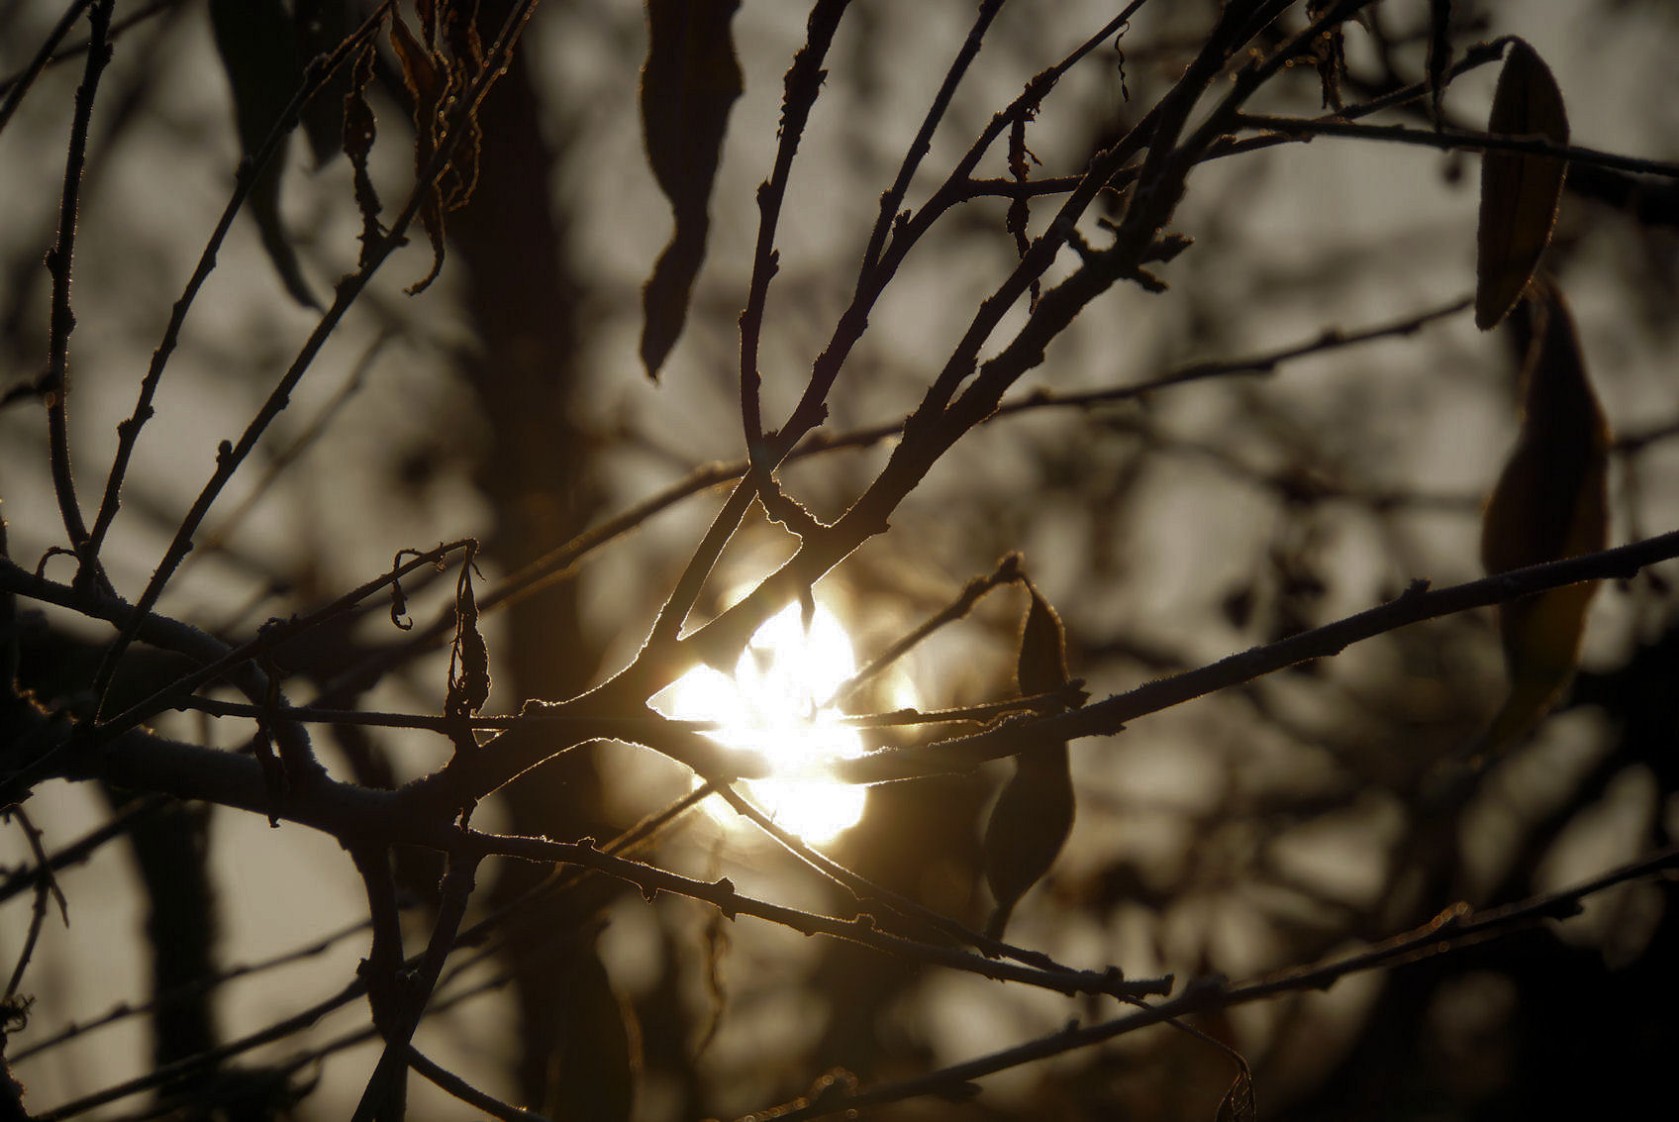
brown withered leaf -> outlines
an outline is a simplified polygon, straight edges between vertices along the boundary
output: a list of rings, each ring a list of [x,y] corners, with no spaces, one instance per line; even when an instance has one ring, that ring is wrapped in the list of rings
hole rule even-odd
[[[1520,435],[1488,503],[1482,526],[1482,561],[1489,575],[1601,550],[1606,547],[1608,528],[1606,485],[1609,431],[1585,367],[1574,325],[1561,291],[1543,278],[1535,283],[1529,305],[1534,318],[1532,338],[1524,364],[1524,401]],[[1510,682],[1510,695],[1483,740],[1487,752],[1499,750],[1529,732],[1556,701],[1575,670],[1586,615],[1597,582],[1583,582],[1500,604],[1499,623]]]
[[[351,65],[350,80],[343,99],[341,134],[345,153],[352,166],[355,202],[362,221],[360,266],[366,268],[374,245],[383,234],[378,219],[381,203],[369,172],[370,154],[377,135],[376,118],[367,100],[367,88],[374,77],[378,49],[370,39],[360,50]]]
[[[445,712],[447,716],[465,718],[481,709],[487,700],[491,687],[488,649],[479,627],[479,614],[472,581],[475,549],[469,548],[457,583],[456,598],[456,632],[452,649]]]
[[[709,201],[733,104],[743,91],[742,79],[729,27],[740,0],[647,0],[649,47],[641,78],[640,103],[646,147],[652,172],[674,211],[675,229],[643,290],[644,322],[640,351],[648,376],[654,379],[683,329],[694,280],[703,261],[709,227]]]
[[[1058,615],[1037,590],[1028,584],[1031,600],[1023,629],[1017,664],[1017,680],[1022,694],[1027,696],[1059,690],[1068,680],[1066,664],[1064,627]]]
[[[993,938],[1000,938],[1017,902],[1049,870],[1069,835],[1076,808],[1066,741],[1038,744],[1016,756],[1014,776],[1006,783],[989,817],[984,842],[984,868],[996,904],[985,931]],[[1016,672],[1021,693],[1028,696],[1053,691],[1067,684],[1064,628],[1056,612],[1035,588],[1028,584],[1031,600],[1022,634]]]
[[[433,250],[433,265],[425,276],[405,290],[412,296],[426,289],[441,271],[445,252],[445,214],[467,204],[476,186],[483,131],[474,110],[462,114],[456,107],[485,70],[482,46],[472,21],[476,5],[450,0],[433,0],[417,5],[422,30],[417,36],[396,10],[391,19],[390,42],[412,104],[415,133],[415,165],[417,176],[428,175],[435,158],[447,143],[453,145],[449,158],[421,188],[425,193],[418,215]],[[451,125],[461,131],[457,139],[449,135]]]
[[[1567,162],[1557,157],[1505,151],[1488,151],[1483,155],[1480,205],[1477,236],[1477,283],[1475,297],[1475,322],[1483,331],[1492,328],[1510,312],[1533,276],[1554,228]],[[1503,136],[1541,138],[1562,146],[1568,144],[1569,130],[1563,98],[1548,67],[1528,44],[1518,39],[1512,42],[1497,85],[1486,132]]]

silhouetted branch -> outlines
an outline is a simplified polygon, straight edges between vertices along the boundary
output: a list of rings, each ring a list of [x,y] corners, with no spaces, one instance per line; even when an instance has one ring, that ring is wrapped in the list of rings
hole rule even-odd
[[[1244,127],[1303,137],[1327,136],[1416,145],[1447,151],[1504,151],[1557,157],[1568,161],[1669,178],[1679,178],[1679,164],[1626,156],[1575,145],[1560,145],[1544,139],[1450,129],[1422,130],[1399,124],[1387,125],[1360,124],[1342,120],[1295,118],[1244,113],[1237,117],[1237,123]]]
[[[1588,580],[1629,578],[1645,567],[1679,556],[1679,530],[1617,548],[1516,570],[1430,592],[1427,581],[1415,581],[1405,593],[1384,605],[1227,658],[1058,715],[1023,720],[979,733],[913,749],[889,750],[835,764],[836,771],[850,782],[882,782],[969,768],[1045,741],[1111,735],[1122,730],[1126,722],[1302,662],[1334,656],[1351,644],[1418,622],[1513,600],[1531,593]]]
[[[51,60],[58,44],[92,4],[94,0],[72,0],[57,23],[42,42],[35,55],[22,71],[7,80],[4,84],[6,98],[0,105],[0,131],[4,130],[22,99]]]
[[[1272,997],[1279,993],[1323,989],[1347,975],[1388,968],[1476,941],[1508,936],[1545,919],[1564,919],[1578,913],[1581,900],[1613,886],[1654,875],[1679,866],[1679,847],[1671,847],[1571,888],[1504,907],[1477,912],[1460,903],[1448,908],[1423,928],[1398,936],[1371,950],[1320,966],[1241,986],[1230,986],[1215,978],[1192,980],[1178,996],[1115,1019],[1080,1028],[1076,1021],[1054,1034],[915,1078],[853,1092],[835,1087],[836,1092],[746,1116],[783,1122],[802,1122],[929,1095],[968,1099],[978,1092],[975,1079],[1082,1048],[1090,1047],[1168,1020]]]

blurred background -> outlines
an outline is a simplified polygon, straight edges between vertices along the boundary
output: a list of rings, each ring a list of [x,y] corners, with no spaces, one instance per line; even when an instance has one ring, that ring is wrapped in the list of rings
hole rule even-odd
[[[746,0],[732,23],[743,80],[712,198],[710,241],[685,332],[655,385],[638,359],[642,285],[670,233],[669,209],[648,169],[636,95],[648,38],[641,4],[546,1],[485,109],[477,195],[451,219],[443,275],[418,298],[402,292],[430,268],[423,237],[395,257],[356,306],[207,524],[159,610],[235,639],[388,570],[394,552],[473,534],[488,584],[705,464],[740,457],[737,333],[759,216],[752,194],[772,164],[784,71],[804,36],[804,6]],[[1576,686],[1561,711],[1449,813],[1421,809],[1430,769],[1474,735],[1503,697],[1503,670],[1491,612],[1424,623],[1072,747],[1078,821],[1054,872],[1017,909],[1009,938],[1077,966],[1248,979],[1411,929],[1457,899],[1490,906],[1569,885],[1673,840],[1679,824],[1679,639],[1668,565],[1599,592]],[[1013,551],[1068,625],[1071,671],[1098,697],[1362,610],[1423,577],[1439,586],[1478,577],[1479,511],[1516,434],[1516,342],[1457,314],[1395,337],[1095,408],[1026,410],[974,432],[820,592],[865,660]],[[487,1090],[562,1118],[610,1118],[617,1069],[638,1055],[636,1120],[734,1116],[797,1096],[831,1070],[872,1084],[918,1073],[1119,1010],[948,972],[588,880],[525,904],[439,996],[461,998],[421,1026],[420,1047]],[[1679,934],[1669,881],[1625,885],[1566,923],[1196,1022],[1248,1057],[1266,1118],[1493,1119],[1659,1094],[1679,1033],[1660,996],[1679,992]],[[352,866],[331,838],[233,812],[164,806],[59,874],[72,922],[50,921],[24,984],[36,1005],[6,1050],[41,1111],[286,1018],[341,990],[366,952],[365,902]],[[1422,148],[1323,138],[1204,165],[1172,224],[1195,245],[1161,271],[1168,293],[1117,287],[1077,321],[1017,392],[1094,390],[1406,319],[1471,293],[1479,160]],[[240,142],[204,3],[119,4],[122,32],[94,113],[76,259],[72,433],[82,487],[96,495],[153,347],[231,188]],[[974,15],[973,3],[857,0],[841,25],[789,190],[762,348],[767,424],[785,417],[846,304],[877,205]],[[1678,200],[1670,182],[1575,168],[1548,260],[1578,319],[1586,360],[1615,434],[1611,540],[1616,544],[1679,526]],[[136,596],[191,501],[315,324],[241,217],[180,339],[105,553],[119,593]],[[577,693],[631,658],[722,495],[701,491],[486,623],[497,712]],[[1658,0],[1458,2],[1458,45],[1517,32],[1555,71],[1577,145],[1679,161],[1679,9]],[[1015,256],[1002,200],[980,199],[936,226],[878,306],[830,402],[833,433],[902,420]],[[988,1079],[976,1101],[904,1103],[878,1117],[914,1119],[1209,1119],[1235,1072],[1226,1054],[1162,1027]],[[78,60],[48,68],[0,140],[0,392],[38,376],[46,357],[52,244]],[[871,789],[863,820],[824,848],[863,874],[974,925],[990,907],[977,865],[986,806],[1006,769]],[[1067,75],[1027,134],[1035,176],[1070,174],[1150,107],[1196,50],[1217,4],[1147,4],[1122,36]],[[478,810],[477,825],[604,840],[689,791],[690,776],[644,750],[608,743],[530,771]],[[1110,4],[1005,4],[907,197],[917,207],[999,107],[1113,15]],[[441,648],[376,678],[346,673],[403,641],[381,604],[278,655],[294,702],[435,713],[448,664]],[[952,707],[1010,695],[1024,595],[1007,587],[915,651],[881,695]],[[214,1075],[255,1103],[319,1081],[296,1118],[346,1118],[377,1053],[377,1042],[325,1052],[368,1023],[357,1000]],[[742,826],[695,813],[661,836],[645,858],[796,905],[844,916],[856,903]],[[345,159],[319,161],[299,135],[282,171],[281,215],[306,285],[321,300],[355,263],[359,225]],[[61,540],[40,410],[30,398],[0,409],[0,495],[11,557],[28,566]],[[1394,0],[1346,34],[1348,102],[1422,79],[1430,4]],[[333,774],[387,787],[441,765],[450,745],[427,733],[335,726],[316,733]],[[73,701],[109,635],[47,609],[25,619],[25,685]],[[806,458],[783,472],[788,490],[825,518],[843,511],[885,460],[883,444]],[[132,794],[52,782],[27,805],[53,851],[125,811]],[[378,75],[373,176],[392,207],[413,176],[406,96],[393,74]],[[749,520],[701,604],[708,615],[790,555],[791,537]],[[65,8],[57,0],[0,0],[0,75],[15,75]],[[56,1035],[156,992],[309,951],[94,1031]],[[1496,66],[1452,84],[1444,110],[1464,128],[1485,124]],[[206,744],[241,744],[246,722],[175,713],[159,728]],[[1273,85],[1262,112],[1318,113],[1318,78],[1304,68]],[[415,948],[424,937],[436,869],[419,854],[403,870]],[[0,947],[13,956],[29,923],[28,886],[13,876],[0,917]],[[543,872],[506,863],[486,869],[484,910],[528,890]],[[138,651],[121,686],[141,697],[180,666]],[[414,1078],[411,1117],[462,1118],[462,1105]],[[450,604],[451,581],[409,587],[416,620]],[[31,861],[24,837],[0,832],[12,874]],[[130,1097],[87,1117],[136,1117],[148,1100]],[[482,25],[498,26],[507,0],[480,0]],[[1001,144],[981,174],[1008,174]]]

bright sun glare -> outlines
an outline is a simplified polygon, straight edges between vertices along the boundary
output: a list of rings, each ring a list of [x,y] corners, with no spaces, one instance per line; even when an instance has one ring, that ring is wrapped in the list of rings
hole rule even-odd
[[[840,723],[837,708],[817,709],[857,669],[850,639],[835,615],[819,603],[807,634],[797,604],[789,607],[759,628],[730,676],[709,667],[698,667],[673,684],[657,702],[660,709],[679,719],[714,721],[720,728],[707,734],[727,746],[763,755],[775,776],[744,784],[752,801],[784,828],[810,842],[828,841],[860,820],[866,799],[865,789],[833,780],[831,762],[863,754],[859,732]],[[714,800],[705,803],[707,810],[726,824],[737,820],[729,807]]]

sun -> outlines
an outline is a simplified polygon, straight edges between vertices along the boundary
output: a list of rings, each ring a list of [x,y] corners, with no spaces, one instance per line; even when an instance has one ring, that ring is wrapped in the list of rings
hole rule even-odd
[[[858,731],[841,723],[837,708],[819,708],[857,669],[850,637],[832,611],[818,603],[807,631],[794,604],[759,627],[730,676],[709,667],[695,668],[654,699],[657,708],[675,718],[716,722],[718,730],[705,734],[725,745],[759,754],[769,763],[773,776],[744,783],[750,799],[781,826],[810,843],[830,840],[860,820],[866,801],[866,789],[834,780],[832,763],[864,754],[864,746]],[[720,821],[731,824],[739,820],[726,806],[711,800],[705,807]]]

